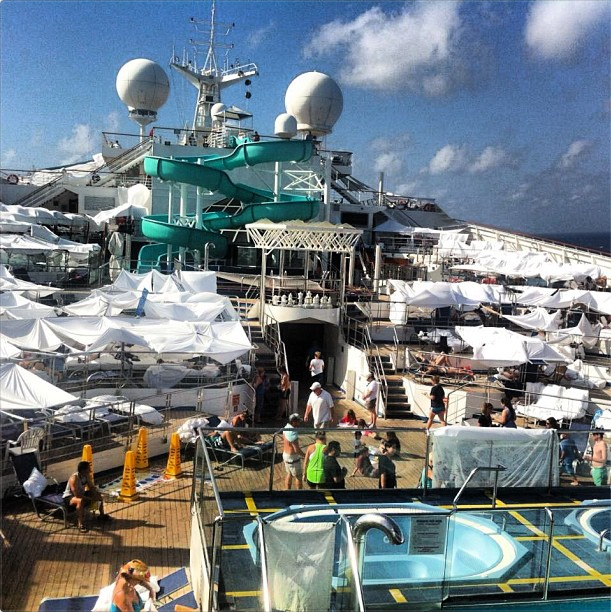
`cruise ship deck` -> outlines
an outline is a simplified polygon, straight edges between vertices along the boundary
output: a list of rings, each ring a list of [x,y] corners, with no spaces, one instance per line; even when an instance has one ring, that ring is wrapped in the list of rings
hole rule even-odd
[[[93,519],[89,533],[80,533],[72,524],[67,530],[58,518],[40,522],[27,498],[5,500],[3,515],[2,611],[37,611],[42,599],[91,596],[112,582],[119,567],[132,557],[146,560],[155,576],[164,576],[184,566],[189,574],[192,537],[192,508],[190,504],[194,465],[191,460],[191,448],[187,448],[180,478],[165,480],[159,476],[167,464],[165,456],[151,462],[153,477],[134,502],[126,503],[109,494],[107,508],[114,521],[100,525]],[[570,515],[586,500],[611,498],[609,488],[594,488],[588,476],[580,476],[581,487],[563,486],[545,491],[529,489],[499,489],[494,510],[492,489],[467,489],[458,504],[458,516],[467,511],[469,520],[495,523],[522,551],[511,570],[475,581],[419,584],[417,597],[413,587],[365,579],[364,593],[366,609],[386,609],[418,605],[427,607],[426,592],[445,589],[444,608],[473,602],[475,596],[480,603],[508,598],[517,602],[541,598],[545,587],[551,602],[571,596],[600,595],[610,593],[609,547],[598,541]],[[260,568],[253,561],[254,549],[247,525],[294,505],[338,506],[360,504],[391,508],[415,502],[437,507],[442,511],[451,510],[456,489],[424,490],[417,488],[425,447],[422,424],[400,431],[404,422],[385,421],[385,427],[397,427],[403,448],[400,460],[396,460],[399,489],[382,491],[377,489],[377,479],[361,477],[347,478],[347,490],[323,491],[283,491],[284,467],[279,457],[274,464],[229,465],[212,471],[224,518],[220,551],[221,578],[218,594],[218,609],[261,610]],[[115,472],[95,476],[99,486],[114,484],[120,475]],[[188,585],[159,603],[173,609],[173,600],[191,590]],[[210,531],[219,510],[214,504],[204,531]],[[551,549],[549,583],[545,585],[546,554]],[[339,461],[350,468],[355,460],[347,453]],[[310,433],[300,436],[303,447],[310,441]],[[210,501],[212,488],[207,482],[204,488]],[[603,530],[600,525],[592,526],[595,534]],[[555,517],[550,531],[549,512]],[[343,400],[335,410],[342,411],[345,407]],[[272,430],[266,429],[263,436],[271,436]],[[552,546],[547,546],[552,532]]]

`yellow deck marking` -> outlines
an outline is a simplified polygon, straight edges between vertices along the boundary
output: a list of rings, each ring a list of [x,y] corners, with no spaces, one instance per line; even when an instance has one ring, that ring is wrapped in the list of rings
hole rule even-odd
[[[506,583],[496,585],[500,588],[501,592],[502,591],[505,593],[512,593],[515,591]]]
[[[337,503],[332,494],[333,493],[327,492],[325,492],[325,499],[329,505],[337,505]]]
[[[515,540],[520,541],[539,541],[543,539],[547,539],[546,537],[540,536],[513,536]],[[557,540],[581,540],[585,539],[585,536],[581,535],[562,535],[553,537]]]
[[[402,590],[396,589],[389,589],[389,592],[391,596],[392,596],[396,603],[407,603],[407,600],[401,591]]]
[[[592,580],[592,577],[588,576],[576,576],[562,576],[550,577],[550,582],[553,583],[578,582],[587,582]],[[544,582],[544,577],[539,577],[537,578],[521,578],[509,579],[507,582],[513,585],[522,585],[535,584]],[[607,580],[611,578],[611,574],[600,575]]]
[[[258,514],[259,512],[253,497],[252,498],[252,494],[245,494],[244,498],[247,508],[250,512]]]
[[[249,548],[248,544],[243,544],[239,545],[225,545],[221,546],[222,551],[223,550],[240,550],[247,549]]]
[[[551,545],[558,551],[596,580],[601,582],[606,586],[611,586],[609,576],[604,575],[580,559],[579,557],[569,550],[554,537]],[[513,511],[509,514],[538,536],[545,537],[546,534],[521,515],[519,512]]]
[[[240,597],[257,597],[261,595],[261,591],[237,591],[233,592],[231,591],[227,591],[226,594],[227,596]]]

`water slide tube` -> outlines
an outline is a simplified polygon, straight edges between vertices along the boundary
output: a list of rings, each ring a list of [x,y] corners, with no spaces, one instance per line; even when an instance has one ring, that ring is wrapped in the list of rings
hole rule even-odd
[[[273,201],[274,193],[231,181],[225,171],[234,168],[278,161],[305,161],[311,156],[313,144],[310,140],[271,142],[243,143],[226,156],[194,157],[171,159],[149,156],[144,159],[144,173],[164,180],[200,186],[238,200],[247,205],[234,216],[224,212],[205,213],[202,217],[203,229],[169,223],[167,215],[155,215],[142,218],[142,233],[155,241],[175,246],[202,250],[207,242],[214,244],[213,257],[221,257],[225,255],[228,243],[226,238],[218,232],[223,229],[234,229],[262,219],[268,219],[275,222],[297,219],[308,220],[318,215],[319,201],[282,192],[279,201]]]

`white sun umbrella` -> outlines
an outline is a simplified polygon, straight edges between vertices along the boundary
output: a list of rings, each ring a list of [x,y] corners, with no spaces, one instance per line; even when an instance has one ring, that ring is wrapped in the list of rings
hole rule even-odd
[[[13,363],[0,364],[0,410],[13,411],[27,409],[49,408],[66,404],[80,399],[60,389],[54,385],[42,379],[35,374]]]

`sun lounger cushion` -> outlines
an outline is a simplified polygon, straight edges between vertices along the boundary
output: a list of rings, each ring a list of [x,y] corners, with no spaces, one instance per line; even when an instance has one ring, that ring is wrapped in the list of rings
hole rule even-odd
[[[29,497],[37,498],[41,496],[48,483],[46,478],[37,468],[33,468],[30,476],[23,484],[23,488]]]

